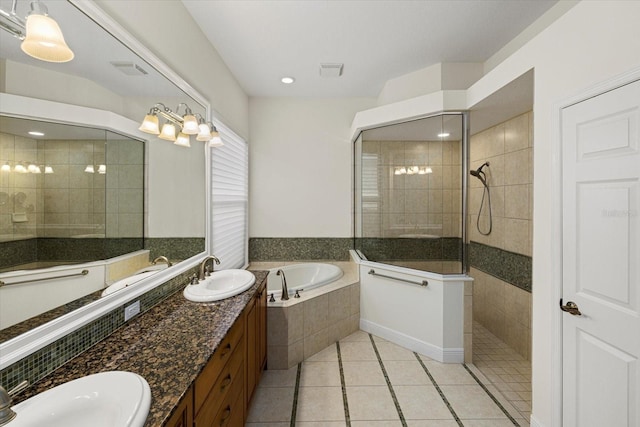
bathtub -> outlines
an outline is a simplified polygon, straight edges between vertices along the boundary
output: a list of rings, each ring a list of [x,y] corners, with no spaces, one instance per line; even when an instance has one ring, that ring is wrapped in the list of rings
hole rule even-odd
[[[308,291],[336,281],[343,276],[343,270],[338,266],[333,264],[319,263],[303,263],[299,264],[293,264],[270,269],[267,281],[267,291],[269,296],[273,295],[276,300],[280,300],[282,287],[282,277],[276,274],[277,270],[282,270],[285,274],[288,289],[290,297],[294,296],[297,291]]]
[[[358,330],[359,322],[360,285],[358,281],[358,265],[353,262],[340,262],[331,263],[257,262],[251,264],[250,269],[269,271],[267,283],[269,298],[273,293],[273,301],[267,303],[268,319],[267,336],[268,369],[289,369],[331,344]],[[280,300],[282,284],[281,277],[275,274],[280,269],[285,272],[290,298],[286,301]],[[294,298],[297,289],[301,298]]]

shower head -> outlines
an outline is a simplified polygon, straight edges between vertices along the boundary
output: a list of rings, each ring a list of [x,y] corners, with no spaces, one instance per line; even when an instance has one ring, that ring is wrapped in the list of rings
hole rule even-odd
[[[486,175],[484,171],[481,170],[486,166],[489,167],[489,162],[484,162],[479,168],[475,170],[471,170],[470,173],[473,176],[477,178],[486,186]]]

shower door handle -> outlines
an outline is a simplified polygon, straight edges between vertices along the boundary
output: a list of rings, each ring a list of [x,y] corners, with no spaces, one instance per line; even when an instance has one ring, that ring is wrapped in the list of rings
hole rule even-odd
[[[578,308],[577,304],[571,301],[568,301],[566,305],[563,305],[563,301],[564,300],[560,299],[560,308],[561,310],[569,313],[572,315],[577,316],[581,316],[582,314]]]

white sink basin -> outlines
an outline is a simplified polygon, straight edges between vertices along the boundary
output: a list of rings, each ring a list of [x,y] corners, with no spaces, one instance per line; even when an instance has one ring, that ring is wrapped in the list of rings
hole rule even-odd
[[[184,293],[185,298],[191,301],[198,302],[207,302],[216,301],[235,296],[250,288],[255,282],[255,276],[250,272],[246,270],[236,269],[223,270],[212,273],[209,277],[195,285],[189,285],[185,288]]]
[[[110,371],[87,376],[68,382],[39,394],[11,408],[18,414],[8,425],[12,427],[34,427],[39,426],[56,427],[60,426],[69,427],[114,427],[118,426],[139,427],[144,425],[149,411],[151,400],[151,392],[147,381],[137,374],[121,371]]]

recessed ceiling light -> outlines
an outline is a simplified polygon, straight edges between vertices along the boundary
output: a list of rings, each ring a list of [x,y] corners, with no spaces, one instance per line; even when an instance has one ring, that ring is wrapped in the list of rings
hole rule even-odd
[[[29,131],[28,134],[34,136],[44,136],[45,134],[43,132],[35,131]]]
[[[295,82],[295,78],[286,76],[288,77],[283,77],[281,80],[282,83],[287,84],[291,84]]]
[[[450,133],[444,132],[437,134],[438,137],[442,138],[450,136]]]

